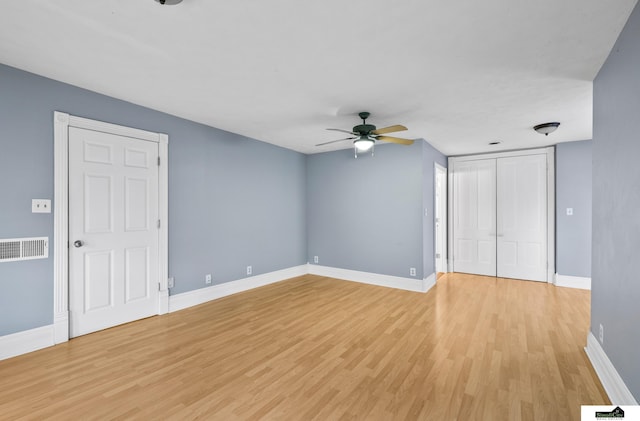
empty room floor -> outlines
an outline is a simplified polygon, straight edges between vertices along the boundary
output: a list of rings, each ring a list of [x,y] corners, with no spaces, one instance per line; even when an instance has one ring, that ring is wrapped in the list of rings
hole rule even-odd
[[[381,420],[403,419],[414,420],[456,419],[463,420],[535,420],[580,419],[580,404],[606,404],[610,403],[584,352],[589,323],[590,291],[555,287],[549,284],[449,273],[439,278],[436,286],[424,294],[307,275],[238,294],[167,315],[158,316],[73,339],[66,343],[0,362],[0,419],[92,419],[329,420],[352,419]]]

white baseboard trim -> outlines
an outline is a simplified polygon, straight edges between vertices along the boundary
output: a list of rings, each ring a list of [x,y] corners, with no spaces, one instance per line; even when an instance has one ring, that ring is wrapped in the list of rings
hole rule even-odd
[[[581,289],[591,290],[591,278],[571,276],[556,274],[555,277],[555,285],[559,287],[565,287]]]
[[[436,284],[436,274],[433,273],[424,279],[406,278],[359,271],[309,264],[309,269],[308,273],[311,274],[345,280],[362,283],[380,286],[419,292],[426,292]]]
[[[585,351],[592,365],[613,405],[639,405],[631,393],[592,332],[589,332],[587,339],[587,344]]]
[[[0,360],[11,358],[19,355],[24,354],[54,345],[54,325],[49,325],[32,329],[3,336],[0,336]]]
[[[177,311],[230,295],[266,285],[278,282],[295,277],[307,274],[307,264],[299,266],[254,276],[187,292],[169,296],[169,312],[173,312]]]
[[[420,292],[427,292],[433,287],[436,285],[437,275],[435,272],[423,279],[423,290]]]

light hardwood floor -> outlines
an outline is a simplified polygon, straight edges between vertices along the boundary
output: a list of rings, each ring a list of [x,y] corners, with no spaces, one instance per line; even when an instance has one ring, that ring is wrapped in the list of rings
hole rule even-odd
[[[580,404],[609,404],[608,400],[583,350],[589,326],[589,292],[539,283],[447,273],[427,295],[308,275],[232,296],[164,316],[155,317],[81,337],[64,344],[0,362],[0,419],[105,419],[320,420],[358,419],[375,420],[537,420],[580,419]]]

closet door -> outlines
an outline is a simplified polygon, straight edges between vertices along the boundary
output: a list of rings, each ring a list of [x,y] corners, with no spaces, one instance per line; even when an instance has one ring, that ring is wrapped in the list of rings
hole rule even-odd
[[[496,159],[491,159],[477,160],[456,162],[453,179],[454,185],[453,191],[454,197],[453,243],[454,251],[453,271],[495,276],[496,270]]]
[[[497,276],[501,277],[541,281],[547,282],[547,155],[529,155],[497,159]]]

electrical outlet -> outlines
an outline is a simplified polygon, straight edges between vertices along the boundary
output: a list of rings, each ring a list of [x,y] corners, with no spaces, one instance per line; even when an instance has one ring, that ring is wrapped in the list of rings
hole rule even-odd
[[[250,266],[247,266],[246,271],[247,275],[252,275],[252,266],[248,265]]]
[[[573,208],[566,208],[566,215],[568,216],[572,216],[573,214]]]
[[[207,284],[211,284],[212,282],[212,276],[211,274],[207,274],[205,278],[205,283]]]
[[[173,277],[169,277],[171,278],[168,278],[168,288],[173,288],[175,284],[175,282]]]
[[[599,327],[599,340],[601,343],[602,345],[604,342],[604,329],[602,324],[600,324]]]
[[[313,258],[315,264],[319,263],[319,258],[318,256],[314,256],[314,260]]]
[[[32,199],[32,213],[51,213],[51,200],[45,199]]]
[[[416,268],[412,268],[414,267],[410,268],[410,276],[416,276]]]

